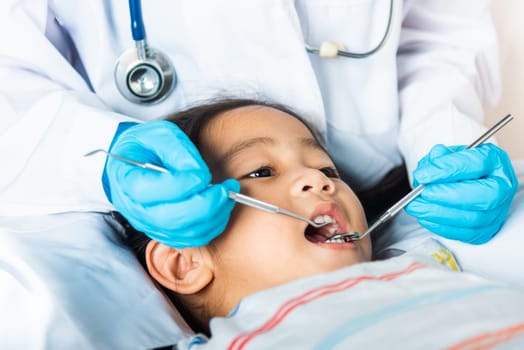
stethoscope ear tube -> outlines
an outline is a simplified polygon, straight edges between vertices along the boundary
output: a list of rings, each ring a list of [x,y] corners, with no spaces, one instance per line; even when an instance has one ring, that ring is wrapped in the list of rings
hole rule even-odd
[[[141,5],[141,0],[129,0],[129,5],[131,21],[131,29],[133,40],[138,41],[145,40],[145,30],[142,16]]]
[[[390,0],[389,6],[388,19],[387,23],[386,28],[382,37],[378,44],[373,48],[367,51],[363,52],[357,52],[347,51],[344,49],[344,45],[335,42],[327,41],[322,42],[319,47],[315,47],[311,45],[306,42],[305,45],[306,50],[308,53],[317,54],[324,58],[335,58],[340,56],[343,57],[357,59],[361,59],[366,58],[374,54],[380,50],[385,44],[388,38],[391,31],[391,27],[393,15],[394,4],[393,0]]]
[[[115,66],[114,73],[114,77],[117,88],[124,98],[134,103],[153,103],[158,102],[165,98],[174,88],[176,84],[176,76],[175,71],[170,59],[160,51],[153,48],[148,47],[146,40],[145,28],[143,22],[140,0],[129,0],[129,4],[131,21],[131,30],[133,38],[135,42],[135,48],[128,50],[121,55]]]
[[[160,101],[172,92],[176,85],[176,74],[171,60],[159,50],[148,47],[146,40],[146,33],[142,15],[141,0],[129,0],[132,36],[135,43],[135,48],[128,50],[121,55],[115,67],[114,74],[115,83],[122,96],[133,103],[155,103]],[[311,53],[315,53],[325,57],[333,57],[342,56],[352,58],[365,58],[375,53],[383,47],[390,33],[394,3],[390,0],[390,5],[387,25],[383,36],[379,43],[372,49],[362,53],[345,51],[340,45],[330,42],[323,42],[320,48],[315,48],[306,43],[306,50]]]

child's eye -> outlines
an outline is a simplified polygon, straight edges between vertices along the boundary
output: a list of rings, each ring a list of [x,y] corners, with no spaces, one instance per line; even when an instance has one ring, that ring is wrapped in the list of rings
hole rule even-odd
[[[248,174],[247,177],[251,178],[268,177],[273,176],[274,174],[272,169],[268,167],[262,167]]]
[[[330,178],[340,178],[340,176],[336,168],[332,167],[326,167],[319,169],[323,174]]]

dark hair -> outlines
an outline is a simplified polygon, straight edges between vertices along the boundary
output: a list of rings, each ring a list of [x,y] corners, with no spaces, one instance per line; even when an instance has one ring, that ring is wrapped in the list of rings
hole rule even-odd
[[[209,100],[205,102],[173,114],[167,117],[166,120],[173,122],[188,135],[189,139],[195,144],[198,149],[201,146],[200,137],[207,124],[215,117],[222,113],[243,107],[252,106],[270,107],[281,111],[293,116],[299,120],[310,130],[314,137],[318,140],[317,133],[295,112],[289,107],[276,103],[252,99],[234,98],[223,98],[216,100]],[[124,221],[124,226],[126,231],[124,237],[124,243],[131,249],[142,265],[147,271],[145,256],[145,252],[147,245],[151,239],[143,233],[134,229],[128,222]],[[192,329],[197,330],[198,324],[192,315],[178,300],[173,292],[160,285],[160,287],[166,294]],[[115,214],[122,220],[121,215]]]

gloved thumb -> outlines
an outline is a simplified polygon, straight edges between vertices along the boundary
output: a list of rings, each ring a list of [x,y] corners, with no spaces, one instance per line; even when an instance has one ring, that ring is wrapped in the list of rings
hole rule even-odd
[[[238,180],[234,179],[226,179],[222,184],[227,191],[238,192],[240,192],[240,184]]]

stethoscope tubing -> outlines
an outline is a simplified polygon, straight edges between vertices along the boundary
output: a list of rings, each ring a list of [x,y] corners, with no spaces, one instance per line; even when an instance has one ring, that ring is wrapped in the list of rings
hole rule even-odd
[[[348,58],[359,59],[363,59],[368,57],[374,54],[380,50],[385,44],[388,38],[391,31],[391,27],[393,15],[394,0],[390,0],[390,3],[388,17],[388,21],[383,35],[380,41],[374,48],[369,50],[365,52],[355,52],[343,50],[337,50],[336,56],[340,56]],[[320,54],[320,49],[312,46],[305,42],[305,48],[308,53],[316,54]]]
[[[360,53],[352,52],[343,50],[339,50],[338,55],[345,57],[351,58],[355,58],[360,59],[368,57],[374,54],[382,48],[386,42],[388,38],[391,31],[391,27],[393,14],[393,0],[390,0],[390,5],[389,9],[388,20],[384,35],[379,43],[372,49],[366,52]]]
[[[115,67],[115,80],[117,88],[125,98],[132,102],[139,103],[154,103],[160,101],[172,92],[176,84],[176,73],[169,57],[158,50],[149,47],[146,41],[146,32],[142,14],[141,0],[129,0],[129,6],[131,25],[131,31],[132,37],[135,43],[135,51],[129,50],[125,52],[119,59]],[[349,58],[360,59],[368,57],[374,54],[382,48],[387,40],[391,30],[394,2],[390,0],[390,5],[387,25],[383,36],[379,43],[372,49],[365,52],[354,52],[342,50],[335,51],[337,56],[341,56]],[[158,77],[153,79],[156,89],[140,90],[144,85],[142,78],[149,76]],[[312,47],[305,42],[306,52],[319,54],[319,49]]]
[[[132,36],[134,41],[140,41],[145,40],[146,35],[145,32],[145,28],[142,15],[141,4],[141,0],[129,0],[129,4],[131,24],[131,30]]]

